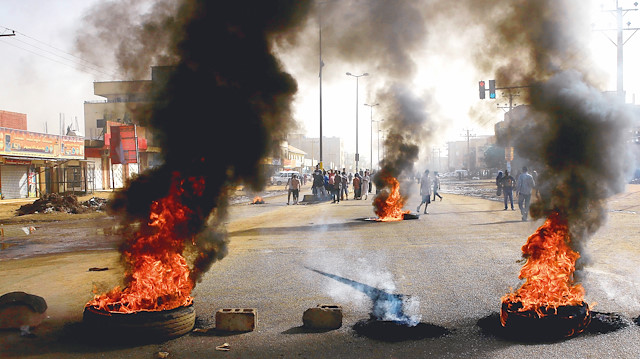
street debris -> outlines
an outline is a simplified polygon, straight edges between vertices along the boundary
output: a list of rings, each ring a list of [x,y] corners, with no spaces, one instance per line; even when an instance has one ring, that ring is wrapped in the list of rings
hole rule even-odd
[[[215,346],[217,347],[215,349],[219,351],[230,351],[230,347],[229,343],[225,343],[219,346]]]
[[[108,267],[92,267],[87,270],[89,271],[104,271],[108,270]]]
[[[43,297],[22,292],[11,292],[0,296],[0,329],[20,329],[22,336],[26,336],[33,337],[34,335],[30,332],[30,328],[38,326],[47,316],[46,314],[47,306],[46,302]]]
[[[26,204],[20,207],[17,211],[18,216],[29,214],[58,212],[74,214],[85,213],[93,211],[102,211],[106,210],[108,200],[103,198],[94,197],[84,202],[78,202],[77,196],[70,194],[64,194],[50,193],[37,200],[30,204]]]
[[[168,358],[170,354],[168,353],[170,352],[166,352],[162,351],[157,353],[157,357],[161,359]]]

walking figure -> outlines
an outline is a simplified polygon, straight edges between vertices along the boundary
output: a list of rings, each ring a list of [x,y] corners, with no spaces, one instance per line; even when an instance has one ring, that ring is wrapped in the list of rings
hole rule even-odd
[[[440,189],[440,182],[439,175],[437,171],[434,171],[433,188],[433,201],[437,200],[436,199],[436,196],[440,198],[440,200],[441,202],[443,197],[438,192]]]
[[[513,197],[513,187],[516,181],[509,173],[506,169],[504,176],[500,180],[502,189],[504,196],[504,210],[508,210],[508,205],[510,202],[511,209],[514,210]]]
[[[535,182],[532,176],[528,172],[527,167],[522,167],[522,174],[518,178],[517,183],[517,187],[518,203],[522,216],[522,221],[527,221],[530,205],[532,191],[535,186]]]
[[[431,185],[429,175],[429,170],[427,169],[424,173],[420,181],[420,193],[422,197],[421,202],[417,208],[417,212],[420,212],[420,208],[423,203],[425,204],[424,214],[428,214],[427,207],[430,202],[431,202],[430,198],[431,194]]]

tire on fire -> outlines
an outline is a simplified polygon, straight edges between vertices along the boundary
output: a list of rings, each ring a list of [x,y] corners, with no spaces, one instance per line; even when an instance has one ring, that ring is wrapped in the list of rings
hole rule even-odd
[[[171,310],[157,311],[141,311],[130,313],[107,312],[96,308],[92,306],[85,307],[83,315],[83,322],[94,330],[98,331],[102,334],[111,337],[128,340],[142,340],[146,339],[155,340],[164,340],[178,337],[188,333],[192,330],[195,324],[195,309],[192,304],[188,306],[182,306]]]

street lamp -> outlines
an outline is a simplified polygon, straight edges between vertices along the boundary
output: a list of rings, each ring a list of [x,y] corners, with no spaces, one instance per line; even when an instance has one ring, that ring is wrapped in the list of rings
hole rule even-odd
[[[370,168],[371,172],[373,169],[373,165],[372,148],[372,142],[373,122],[372,117],[373,107],[380,105],[378,104],[380,103],[370,104],[366,104],[366,103],[363,105],[370,107],[370,123],[371,127],[370,142]]]
[[[356,78],[356,144],[355,165],[355,169],[357,173],[358,171],[359,154],[358,149],[358,81],[360,77],[366,76],[370,75],[368,73],[364,73],[360,75],[354,75],[349,72],[346,73],[347,76],[351,76]]]
[[[378,136],[377,147],[378,147],[377,151],[378,151],[377,155],[378,167],[378,172],[380,169],[380,132],[382,131],[380,128],[380,123],[384,121],[384,119],[380,119],[382,120],[375,121],[378,125]]]

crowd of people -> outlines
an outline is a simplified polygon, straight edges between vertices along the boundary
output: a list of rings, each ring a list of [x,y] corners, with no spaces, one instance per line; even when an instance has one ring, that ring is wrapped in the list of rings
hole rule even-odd
[[[508,210],[510,205],[511,210],[515,210],[513,198],[514,189],[518,200],[518,206],[520,210],[522,218],[522,221],[527,221],[528,219],[532,193],[536,188],[537,173],[533,170],[533,174],[530,174],[526,165],[517,176],[517,179],[510,175],[509,171],[505,169],[505,173],[500,170],[496,178],[497,194],[498,196],[502,195],[504,202],[504,210]]]
[[[320,200],[331,200],[331,203],[338,203],[342,200],[348,200],[350,193],[349,188],[352,187],[353,199],[357,200],[362,199],[368,199],[368,195],[372,190],[372,178],[373,174],[368,170],[361,170],[355,174],[347,173],[344,167],[342,171],[335,169],[324,170],[317,166],[312,175],[312,194]]]

